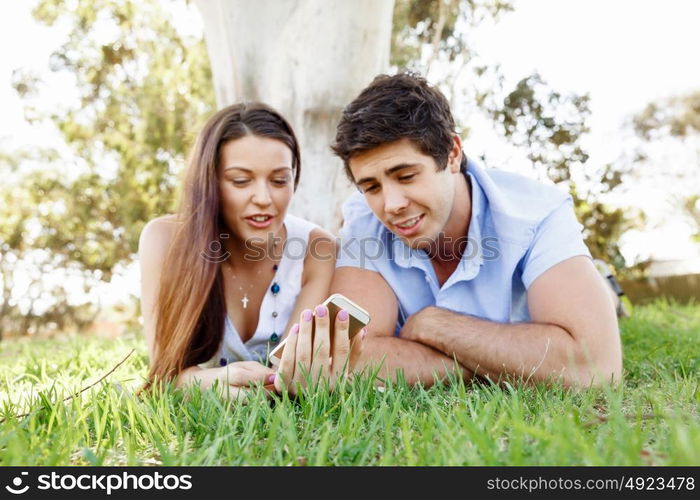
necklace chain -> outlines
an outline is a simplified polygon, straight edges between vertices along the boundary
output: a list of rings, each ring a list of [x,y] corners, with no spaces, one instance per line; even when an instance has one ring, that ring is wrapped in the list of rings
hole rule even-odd
[[[281,290],[279,283],[275,279],[280,264],[274,263],[272,269],[274,272],[272,283],[270,290],[273,300],[272,323],[272,333],[269,338],[268,343],[268,353],[270,343],[275,344],[280,341],[281,337],[277,330],[277,320],[278,316],[277,305],[277,296]],[[249,287],[244,291],[242,284],[238,287],[240,292],[243,292],[243,297],[240,299],[244,309],[247,309],[248,302],[250,301],[247,294],[256,284],[257,279],[247,286]],[[235,282],[237,277],[233,272],[233,268],[228,260],[223,262],[229,269],[229,273]],[[229,358],[222,357],[219,362],[221,366],[224,366],[230,362]],[[256,278],[262,273],[263,269],[259,269],[256,273]]]

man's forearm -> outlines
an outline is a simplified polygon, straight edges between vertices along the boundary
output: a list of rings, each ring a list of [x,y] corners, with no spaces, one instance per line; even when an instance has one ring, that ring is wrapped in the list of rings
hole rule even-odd
[[[407,383],[411,385],[421,382],[425,386],[429,386],[437,381],[445,378],[447,374],[455,372],[466,380],[473,378],[473,373],[462,366],[452,358],[427,345],[391,336],[368,336],[363,342],[362,352],[357,358],[352,360],[352,369],[354,373],[371,371],[379,368],[378,377],[395,381],[400,371]]]
[[[505,324],[492,322],[456,313],[432,306],[426,315],[410,335],[411,339],[431,347],[449,356],[453,356],[465,367],[479,376],[487,377],[495,381],[511,378],[524,379],[534,382],[559,379],[566,385],[585,386],[592,382],[599,383],[614,378],[619,379],[619,373],[600,371],[593,354],[588,348],[593,346],[582,346],[563,328],[553,324],[531,323]]]

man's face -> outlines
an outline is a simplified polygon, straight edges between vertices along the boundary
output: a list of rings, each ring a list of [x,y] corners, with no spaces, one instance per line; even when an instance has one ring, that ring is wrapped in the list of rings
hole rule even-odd
[[[349,161],[349,166],[357,185],[364,194],[369,205],[377,218],[391,231],[398,236],[411,248],[427,249],[445,227],[451,215],[455,193],[455,174],[459,174],[459,153],[461,149],[459,143],[450,155],[447,169],[438,171],[438,166],[432,157],[424,154],[408,139],[401,139],[355,155]]]

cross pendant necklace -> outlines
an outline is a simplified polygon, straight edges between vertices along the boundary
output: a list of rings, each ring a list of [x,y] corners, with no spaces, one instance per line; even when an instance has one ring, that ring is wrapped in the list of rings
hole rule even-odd
[[[255,286],[255,280],[250,285],[249,283],[248,290],[244,291],[243,286],[239,286],[239,291],[244,293],[243,297],[240,299],[244,309],[247,309],[248,304],[250,300],[247,295],[247,292]],[[233,269],[232,265],[229,261],[225,261],[225,263],[231,271],[231,275],[235,282],[236,276],[232,273]],[[273,286],[273,295],[277,295],[279,287],[276,283]],[[258,269],[256,276],[256,280],[257,280],[263,269]],[[273,271],[277,270],[278,266],[277,264],[273,264]],[[278,242],[275,242],[275,248]],[[277,291],[275,291],[275,287],[277,287]]]

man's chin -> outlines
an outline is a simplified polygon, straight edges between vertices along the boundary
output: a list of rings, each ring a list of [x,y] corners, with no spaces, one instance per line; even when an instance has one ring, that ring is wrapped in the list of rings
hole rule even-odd
[[[420,235],[411,236],[410,238],[404,237],[399,236],[407,246],[413,250],[428,250],[431,246],[433,244],[433,240],[427,236],[418,234]]]

